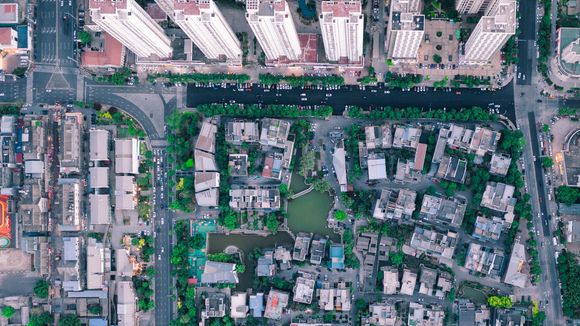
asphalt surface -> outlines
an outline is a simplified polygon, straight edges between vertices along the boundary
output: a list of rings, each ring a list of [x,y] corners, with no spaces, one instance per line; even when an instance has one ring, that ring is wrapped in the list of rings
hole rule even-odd
[[[155,325],[167,325],[172,319],[171,313],[173,302],[171,298],[172,281],[170,260],[171,246],[171,237],[170,233],[172,224],[167,210],[168,200],[167,178],[166,174],[167,168],[167,158],[165,149],[159,148],[153,148],[154,153],[155,171],[154,175],[155,179],[154,212],[154,219],[153,217],[155,240],[155,265],[156,269],[155,280],[155,298],[156,302],[155,313]]]
[[[9,76],[6,76],[6,80],[0,83],[0,103],[5,103],[24,102],[26,99],[26,78],[18,78],[14,79]]]
[[[150,138],[152,140],[157,140],[163,138],[155,128],[149,116],[144,113],[140,108],[130,101],[114,94],[120,92],[120,86],[111,86],[99,87],[103,85],[96,85],[87,85],[85,92],[85,102],[90,103],[96,103],[110,105],[122,110],[138,121],[143,127],[146,133]],[[127,87],[122,92],[140,92],[139,88],[131,87]]]
[[[551,217],[548,211],[546,200],[547,199],[546,192],[546,185],[544,180],[544,176],[541,157],[541,152],[538,137],[539,133],[537,129],[535,114],[532,112],[528,112],[528,117],[530,132],[531,137],[530,137],[532,153],[535,158],[533,164],[533,168],[535,169],[537,188],[541,213],[542,215],[542,221],[543,233],[545,237],[550,238],[551,234],[549,225]]]
[[[74,39],[76,35],[75,28],[77,28],[76,17],[77,0],[42,0],[37,3],[35,14],[35,21],[36,23],[34,37],[34,53],[33,58],[35,63],[42,64],[56,65],[66,67],[76,67],[76,54],[75,49],[76,47]]]
[[[345,106],[352,105],[368,108],[389,106],[394,107],[418,107],[423,109],[440,108],[457,109],[466,107],[479,106],[486,109],[491,102],[501,106],[500,112],[505,115],[511,120],[515,121],[513,85],[511,83],[497,91],[482,91],[478,89],[453,89],[449,92],[429,88],[426,92],[404,91],[397,89],[390,89],[380,86],[368,86],[363,90],[353,86],[344,86],[337,90],[293,89],[289,90],[283,89],[265,89],[256,84],[248,91],[239,91],[236,86],[218,87],[201,87],[193,85],[188,85],[187,96],[187,107],[194,107],[201,104],[218,103],[226,103],[233,100],[237,103],[248,104],[292,104],[315,105],[331,105],[334,109],[334,115],[342,115]],[[457,90],[461,94],[456,94]]]

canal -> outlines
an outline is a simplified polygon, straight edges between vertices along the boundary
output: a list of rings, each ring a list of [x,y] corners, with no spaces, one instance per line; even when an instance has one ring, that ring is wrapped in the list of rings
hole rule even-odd
[[[233,234],[229,235],[213,233],[208,233],[208,246],[207,250],[209,254],[218,253],[223,252],[227,246],[235,246],[243,252],[246,270],[243,274],[239,274],[239,283],[236,288],[237,290],[244,291],[248,288],[252,287],[255,277],[256,261],[250,258],[254,249],[262,249],[273,248],[278,245],[283,245],[292,249],[294,242],[291,236],[286,232],[279,232],[275,235],[271,235],[266,237],[257,235],[249,235]]]
[[[327,217],[332,205],[332,198],[329,194],[316,191],[311,192],[296,199],[288,201],[287,215],[288,227],[294,234],[301,232],[313,233],[326,236],[331,240],[337,242],[339,241],[339,236],[327,227]],[[297,193],[309,187],[304,182],[304,178],[294,172],[292,176],[291,189],[293,193]]]

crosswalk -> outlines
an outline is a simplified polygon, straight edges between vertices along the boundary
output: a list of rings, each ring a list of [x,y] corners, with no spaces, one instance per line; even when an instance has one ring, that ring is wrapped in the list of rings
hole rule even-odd
[[[54,27],[42,27],[40,30],[41,33],[44,34],[52,34],[56,33],[56,28]]]

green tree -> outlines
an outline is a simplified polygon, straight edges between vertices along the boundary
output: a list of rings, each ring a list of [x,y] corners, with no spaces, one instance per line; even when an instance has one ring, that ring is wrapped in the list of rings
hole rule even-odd
[[[78,316],[71,314],[65,314],[59,321],[59,326],[79,326],[81,325],[80,320],[78,317]]]
[[[42,279],[40,280],[38,280],[34,288],[34,294],[39,298],[48,298],[49,289],[49,285],[47,281]]]
[[[20,77],[24,77],[25,73],[26,73],[27,69],[26,67],[16,67],[12,72],[12,74],[17,76]]]
[[[15,309],[13,307],[9,306],[4,306],[2,309],[2,316],[8,319],[12,317],[14,315],[15,311]]]
[[[347,213],[345,211],[341,210],[335,210],[334,215],[334,217],[337,221],[341,222],[346,220],[347,218]]]
[[[85,31],[82,31],[78,33],[78,38],[81,44],[86,45],[91,43],[92,39],[91,34]]]
[[[268,229],[269,230],[274,234],[276,234],[278,231],[279,226],[279,222],[276,216],[272,214],[270,214],[266,219],[266,225]]]
[[[145,273],[148,277],[153,278],[155,275],[155,268],[152,266],[148,266],[145,272]]]
[[[229,214],[224,218],[224,225],[230,230],[232,230],[238,228],[239,224],[238,218],[236,214],[236,213],[233,212]]]
[[[488,297],[488,304],[490,307],[503,308],[511,308],[512,306],[512,301],[510,297],[508,296],[492,296]]]
[[[206,244],[206,240],[204,235],[200,233],[198,233],[191,237],[191,242],[190,246],[194,249],[200,249],[204,248]]]
[[[403,263],[404,259],[404,254],[402,251],[398,251],[396,252],[393,251],[389,252],[389,260],[391,264],[395,266],[399,266]]]
[[[368,303],[364,300],[365,299],[359,298],[355,300],[355,307],[360,311],[366,310],[368,307]]]
[[[281,196],[286,196],[288,193],[288,185],[284,183],[283,183],[279,185],[279,191]]]
[[[235,267],[236,272],[241,274],[245,272],[246,270],[246,266],[243,264],[236,264]]]
[[[316,179],[313,184],[314,190],[320,192],[325,193],[329,191],[330,191],[331,187],[330,183],[327,180],[323,179]]]
[[[53,318],[51,314],[47,312],[44,312],[40,314],[35,314],[31,315],[29,321],[28,326],[44,326],[51,325],[53,322]]]
[[[567,205],[571,205],[577,202],[580,197],[580,190],[576,188],[565,186],[559,186],[556,191],[556,197],[558,201],[559,202]]]
[[[436,54],[434,54],[433,57],[433,61],[438,64],[442,62],[442,57],[440,55]]]
[[[547,133],[550,131],[550,126],[547,124],[543,124],[542,127],[542,132]]]
[[[552,167],[554,163],[553,164],[553,159],[550,157],[543,157],[542,160],[542,166],[546,168],[548,168]]]
[[[100,315],[102,313],[102,309],[101,305],[97,304],[93,305],[89,305],[88,310],[91,314],[98,315]]]

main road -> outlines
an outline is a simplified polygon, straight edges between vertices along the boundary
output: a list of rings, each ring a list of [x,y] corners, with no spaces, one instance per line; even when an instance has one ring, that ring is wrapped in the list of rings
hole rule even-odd
[[[539,300],[545,300],[546,325],[564,325],[564,319],[554,251],[551,239],[552,238],[550,213],[547,202],[544,174],[541,164],[536,116],[547,110],[553,109],[553,103],[548,103],[547,99],[540,96],[539,82],[541,77],[536,70],[537,63],[536,56],[537,48],[536,44],[537,36],[537,17],[536,0],[519,1],[519,24],[521,32],[518,42],[518,64],[517,81],[515,85],[515,109],[517,126],[523,133],[526,143],[524,149],[523,158],[526,166],[525,173],[528,193],[530,194],[533,213],[533,220],[539,235],[538,240],[539,245],[538,249],[540,264],[542,268],[542,276],[540,282],[535,288],[523,290],[532,290],[535,297]]]
[[[451,91],[437,90],[429,87],[426,92],[408,91],[403,91],[399,89],[390,89],[382,85],[376,86],[368,86],[363,90],[356,86],[343,86],[336,90],[298,89],[283,89],[265,88],[255,84],[251,89],[243,91],[234,85],[229,85],[225,88],[219,87],[204,87],[193,85],[188,85],[187,98],[187,107],[194,107],[201,104],[234,102],[245,104],[253,104],[257,103],[268,104],[331,105],[334,109],[334,115],[341,115],[346,105],[360,106],[364,108],[389,106],[394,107],[407,107],[411,106],[425,109],[438,108],[456,109],[474,106],[485,108],[491,103],[500,106],[500,112],[505,115],[511,120],[515,121],[513,85],[510,84],[496,91],[484,91],[477,89],[451,89]]]

